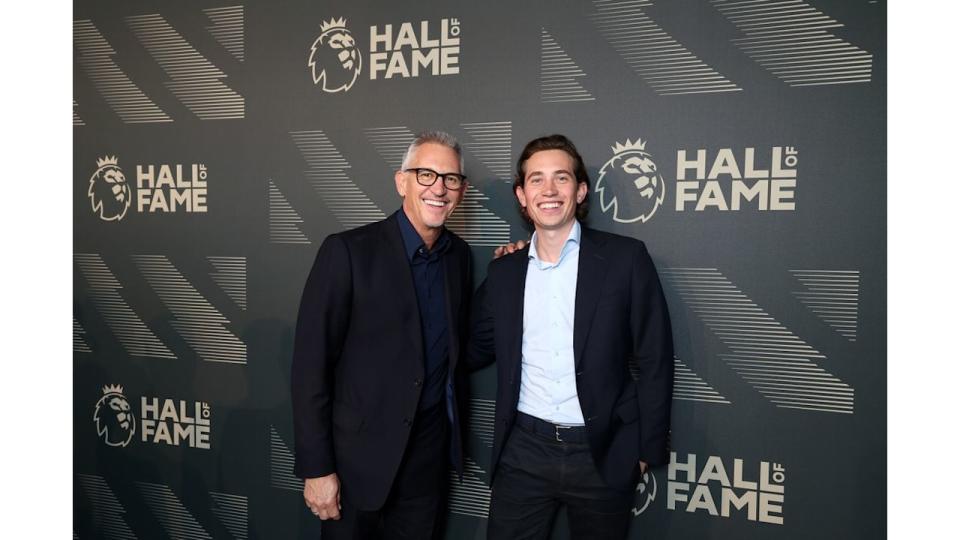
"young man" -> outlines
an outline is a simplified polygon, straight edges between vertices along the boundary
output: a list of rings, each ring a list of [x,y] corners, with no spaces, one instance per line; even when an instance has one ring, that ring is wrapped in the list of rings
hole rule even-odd
[[[449,455],[461,470],[462,448],[453,379],[468,318],[467,306],[472,290],[470,253],[467,244],[443,226],[466,190],[460,147],[453,137],[440,131],[419,135],[407,150],[401,169],[395,173],[396,188],[403,201],[401,209],[383,221],[326,237],[304,288],[297,323],[291,381],[295,432],[295,474],[305,479],[304,496],[307,507],[322,520],[323,539],[388,538],[432,538],[443,504]]]
[[[673,373],[673,347],[669,317],[657,274],[642,241],[586,228],[577,220],[586,214],[589,181],[583,161],[573,144],[563,135],[553,135],[528,142],[518,160],[515,192],[523,214],[536,228],[528,247],[494,260],[475,299],[469,353],[472,369],[497,360],[498,382],[492,467],[492,496],[488,527],[489,539],[548,538],[559,505],[566,504],[573,539],[626,537],[635,485],[646,467],[666,463]],[[628,365],[633,361],[640,378],[633,380]]]

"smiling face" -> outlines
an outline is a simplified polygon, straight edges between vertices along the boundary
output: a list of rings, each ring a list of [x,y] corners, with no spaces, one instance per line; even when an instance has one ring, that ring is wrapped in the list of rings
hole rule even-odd
[[[575,219],[577,204],[583,200],[587,193],[587,183],[577,182],[574,172],[575,164],[574,158],[565,151],[552,149],[535,152],[524,164],[523,185],[514,189],[521,206],[525,208],[527,216],[533,221],[537,231],[569,229]]]
[[[461,201],[466,188],[465,183],[458,192],[446,189],[442,178],[438,177],[432,186],[425,186],[418,184],[415,172],[404,172],[403,169],[428,168],[441,174],[452,173],[461,174],[459,155],[451,148],[441,144],[427,142],[415,148],[404,163],[403,168],[395,173],[396,188],[403,200],[403,209],[411,223],[423,239],[430,243],[437,237],[446,220]]]

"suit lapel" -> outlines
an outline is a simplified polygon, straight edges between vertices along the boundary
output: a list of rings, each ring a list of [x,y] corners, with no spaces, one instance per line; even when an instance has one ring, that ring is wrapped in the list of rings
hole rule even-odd
[[[394,282],[392,289],[395,293],[400,304],[402,317],[400,321],[409,340],[413,354],[408,356],[415,362],[417,371],[423,373],[424,355],[420,316],[410,263],[405,250],[402,236],[396,216],[392,215],[382,222],[384,226],[384,251],[387,255],[388,263],[385,269],[390,280]]]
[[[512,353],[511,357],[507,359],[513,367],[514,379],[519,388],[520,376],[520,367],[522,359],[522,338],[524,323],[525,282],[529,264],[529,246],[516,256],[509,269],[510,274],[507,283],[507,291],[506,298],[508,319],[502,327],[514,333],[510,349]]]
[[[459,332],[460,328],[459,319],[462,289],[461,284],[463,270],[461,266],[461,258],[455,247],[451,245],[443,257],[447,324],[450,348],[449,353],[449,363],[452,374],[459,356]]]
[[[592,321],[595,313],[606,271],[606,267],[602,253],[602,244],[592,233],[590,229],[583,227],[582,231],[579,257],[574,318],[574,340],[573,340],[576,370],[580,369],[583,354]]]

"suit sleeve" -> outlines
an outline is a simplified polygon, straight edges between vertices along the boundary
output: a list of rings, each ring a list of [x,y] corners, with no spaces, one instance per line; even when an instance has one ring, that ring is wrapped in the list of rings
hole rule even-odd
[[[674,356],[671,325],[667,306],[656,270],[644,245],[640,243],[637,249],[633,266],[631,283],[632,305],[630,321],[633,340],[633,354],[639,374],[638,383],[638,396],[641,419],[640,428],[640,459],[652,466],[664,464],[668,461],[668,439],[673,386]]]
[[[291,375],[291,389],[294,418],[295,456],[294,474],[302,478],[312,478],[327,475],[336,471],[332,437],[331,413],[334,387],[333,378],[335,367],[342,350],[350,317],[352,284],[350,261],[346,246],[338,235],[330,235],[321,245],[302,294],[296,327]]]
[[[493,299],[488,290],[489,276],[481,285],[475,294],[471,306],[470,335],[468,341],[466,364],[468,370],[473,371],[490,365],[495,359],[494,326],[494,321],[492,303]]]

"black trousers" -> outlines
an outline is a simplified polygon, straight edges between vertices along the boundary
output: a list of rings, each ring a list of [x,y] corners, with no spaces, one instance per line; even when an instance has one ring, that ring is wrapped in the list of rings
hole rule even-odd
[[[360,511],[350,502],[350,486],[341,484],[341,520],[325,520],[321,527],[323,540],[366,540],[370,539],[399,540],[428,540],[439,536],[445,504],[448,466],[449,427],[443,403],[426,411],[419,411],[411,428],[411,434],[398,472],[384,506],[376,511]]]
[[[596,468],[587,442],[558,442],[554,436],[532,432],[518,424],[514,426],[505,445],[494,479],[488,525],[488,540],[549,539],[557,511],[562,503],[566,505],[571,539],[625,539],[629,527],[634,491],[612,489],[603,480]]]

